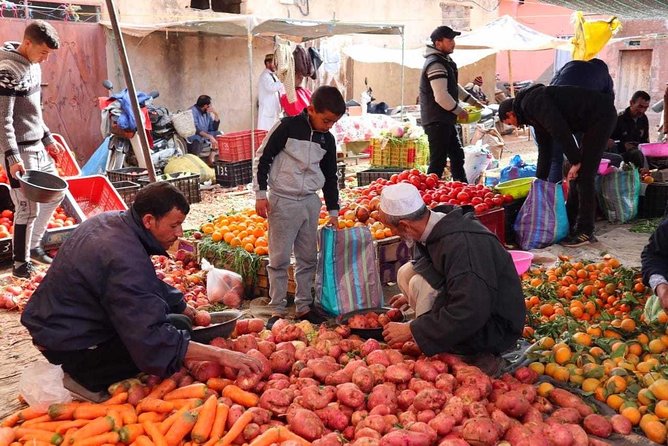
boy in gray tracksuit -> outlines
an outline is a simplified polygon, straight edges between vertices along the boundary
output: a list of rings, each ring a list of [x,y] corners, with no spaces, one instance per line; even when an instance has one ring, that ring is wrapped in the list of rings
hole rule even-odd
[[[52,51],[59,47],[58,35],[53,27],[46,22],[39,20],[31,23],[26,27],[22,43],[8,42],[0,49],[0,150],[11,187],[11,197],[15,207],[13,245],[13,276],[29,279],[34,271],[30,258],[45,263],[51,263],[51,258],[46,255],[40,244],[48,222],[60,202],[38,203],[27,199],[17,178],[17,174],[22,174],[27,170],[37,170],[57,175],[58,173],[54,162],[46,151],[57,152],[55,142],[43,120],[41,108],[41,74],[40,63],[45,62]]]
[[[335,87],[321,86],[313,93],[310,105],[299,115],[283,119],[272,128],[254,157],[253,174],[257,214],[268,219],[268,235],[269,257],[268,270],[271,317],[267,323],[267,328],[271,328],[276,320],[286,315],[287,272],[293,248],[296,262],[295,269],[295,302],[297,318],[317,323],[324,321],[312,309],[313,298],[311,293],[317,262],[317,229],[321,206],[317,191],[322,189],[331,224],[338,226],[338,197],[336,147],[334,137],[329,131],[345,112],[346,106],[341,94]]]

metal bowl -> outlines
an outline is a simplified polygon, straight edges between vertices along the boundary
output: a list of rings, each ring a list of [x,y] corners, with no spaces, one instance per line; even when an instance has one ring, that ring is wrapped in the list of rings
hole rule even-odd
[[[353,316],[359,314],[365,314],[370,312],[385,313],[393,307],[378,307],[374,308],[370,308],[357,310],[338,316],[335,322],[340,325],[347,325],[349,319]],[[373,338],[384,343],[384,339],[382,334],[383,328],[374,328],[364,329],[351,327],[351,333],[359,336],[365,339]],[[402,319],[400,322],[405,322],[405,316],[402,311]]]
[[[28,199],[35,202],[47,203],[61,200],[64,196],[68,186],[66,181],[55,175],[44,172],[33,170],[26,170],[23,175],[18,175],[18,179],[21,185],[21,189]]]
[[[217,337],[228,337],[234,331],[237,321],[242,317],[242,312],[235,310],[223,310],[225,311],[211,312],[211,325],[204,327],[194,327],[191,333],[191,340],[201,343],[208,343],[213,339]]]

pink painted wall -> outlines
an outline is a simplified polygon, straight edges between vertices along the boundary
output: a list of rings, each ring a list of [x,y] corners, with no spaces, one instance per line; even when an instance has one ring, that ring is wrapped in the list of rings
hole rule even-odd
[[[521,4],[516,0],[501,0],[499,8],[499,16],[509,15],[521,23],[538,31],[555,36],[573,35],[573,27],[570,22],[573,11],[562,7],[539,3],[535,0],[529,0]],[[513,80],[518,81],[529,79],[536,81],[546,76],[548,81],[551,77],[555,54],[555,50],[545,50],[541,51],[511,51],[512,71]],[[508,81],[508,52],[504,51],[497,54],[497,71],[502,81]],[[543,74],[548,70],[547,76]]]

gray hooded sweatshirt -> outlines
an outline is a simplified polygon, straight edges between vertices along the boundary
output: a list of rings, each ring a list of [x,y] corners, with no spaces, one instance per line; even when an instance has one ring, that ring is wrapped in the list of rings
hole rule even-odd
[[[55,143],[43,120],[41,106],[41,69],[39,63],[32,63],[16,51],[20,43],[14,42],[6,42],[0,50],[0,152],[11,166],[20,161],[19,152],[39,151],[42,147],[36,143],[41,140],[44,146]]]

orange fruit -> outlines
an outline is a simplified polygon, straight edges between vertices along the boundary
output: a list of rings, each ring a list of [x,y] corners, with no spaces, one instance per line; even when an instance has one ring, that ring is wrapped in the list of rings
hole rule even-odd
[[[543,397],[547,397],[554,388],[553,384],[546,382],[544,382],[538,385],[537,392],[538,394]]]
[[[584,392],[592,392],[600,385],[600,381],[598,379],[594,378],[587,378],[582,381],[581,387]]]
[[[573,340],[576,344],[586,346],[591,346],[592,342],[592,339],[590,335],[586,333],[580,332],[576,332],[572,337]]]
[[[248,252],[253,253],[255,248],[253,244],[251,243],[248,243],[244,244],[244,249]]]
[[[562,347],[555,351],[554,355],[555,359],[555,360],[558,364],[562,365],[568,362],[572,357],[572,353],[569,347],[565,346],[567,347]]]
[[[384,239],[385,237],[385,233],[383,229],[379,229],[374,232],[374,238],[377,239]]]
[[[668,419],[668,400],[660,400],[656,405],[654,411],[655,415],[656,415],[661,419]]]
[[[668,379],[658,379],[649,386],[649,390],[657,399],[662,400],[668,400]]]
[[[666,443],[666,436],[667,430],[665,425],[659,421],[649,421],[640,427],[648,439],[657,443],[662,444]]]
[[[606,386],[608,391],[615,394],[624,392],[626,390],[627,386],[626,380],[621,376],[611,376],[606,382]]]
[[[620,414],[629,420],[634,426],[639,424],[641,418],[641,414],[638,408],[632,407],[624,407],[620,412]]]
[[[625,331],[627,332],[631,332],[635,330],[636,328],[636,324],[634,320],[630,318],[626,318],[621,321],[621,323],[620,328]]]
[[[666,345],[659,339],[654,339],[649,342],[648,347],[650,353],[654,353],[656,354],[661,353],[666,349]]]
[[[614,394],[612,394],[608,396],[605,403],[617,412],[624,402],[624,400],[620,395]]]
[[[232,247],[238,247],[241,245],[241,241],[238,236],[237,238],[236,236],[232,238],[229,243]]]

